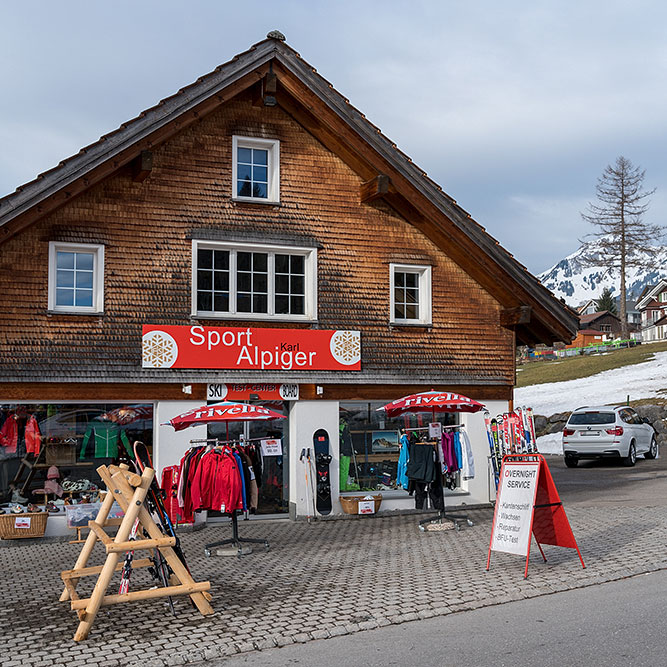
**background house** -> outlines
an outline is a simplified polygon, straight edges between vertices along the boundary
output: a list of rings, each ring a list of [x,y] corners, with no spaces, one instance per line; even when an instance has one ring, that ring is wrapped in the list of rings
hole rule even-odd
[[[608,311],[602,311],[580,316],[580,329],[596,331],[607,335],[611,338],[615,338],[621,335],[621,323],[619,317]]]
[[[641,319],[641,336],[643,342],[649,342],[667,339],[667,280],[661,280],[657,284],[645,288],[636,304],[637,311],[639,311]]]

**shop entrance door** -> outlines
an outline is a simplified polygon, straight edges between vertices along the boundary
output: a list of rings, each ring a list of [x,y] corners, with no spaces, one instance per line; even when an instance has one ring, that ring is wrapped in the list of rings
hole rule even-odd
[[[228,422],[229,440],[246,440],[249,446],[257,448],[258,457],[261,462],[261,474],[258,474],[258,506],[256,514],[264,516],[275,514],[279,515],[288,513],[289,507],[289,449],[287,420],[278,419],[274,421]],[[281,401],[245,401],[252,404],[262,406],[283,414],[288,415],[287,404]],[[227,439],[227,424],[208,424],[208,438]],[[261,439],[274,439],[280,441],[279,454],[275,453],[276,447],[262,451]],[[217,514],[209,512],[209,517]]]

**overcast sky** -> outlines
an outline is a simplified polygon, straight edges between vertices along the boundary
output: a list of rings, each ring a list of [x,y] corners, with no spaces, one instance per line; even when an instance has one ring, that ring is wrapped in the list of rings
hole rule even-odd
[[[0,0],[0,197],[5,195],[80,149],[262,39],[274,28],[284,32],[288,43],[435,180],[524,265],[538,274],[578,248],[578,239],[591,230],[579,218],[604,167],[621,154],[646,170],[646,188],[658,187],[646,220],[660,225],[667,221],[667,5],[658,1],[525,1],[381,0],[205,1],[145,0]]]

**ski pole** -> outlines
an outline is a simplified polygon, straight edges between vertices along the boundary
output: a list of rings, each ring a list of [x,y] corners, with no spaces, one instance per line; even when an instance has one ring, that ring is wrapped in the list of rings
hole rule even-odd
[[[305,447],[303,448],[299,460],[303,462],[305,457],[306,459],[304,465],[306,488],[306,500],[307,522],[310,523],[311,521],[310,506],[309,498],[310,486],[308,472],[309,463],[309,459],[307,456]]]

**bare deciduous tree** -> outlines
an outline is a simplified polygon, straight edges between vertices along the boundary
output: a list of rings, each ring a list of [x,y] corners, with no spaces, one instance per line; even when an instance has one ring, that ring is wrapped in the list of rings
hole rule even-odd
[[[599,179],[596,188],[597,203],[588,203],[587,212],[581,214],[583,219],[598,227],[599,231],[587,236],[598,239],[590,253],[584,253],[582,259],[590,265],[610,267],[618,270],[620,277],[620,315],[623,339],[628,337],[626,305],[626,269],[630,267],[649,267],[658,249],[654,244],[662,237],[663,231],[662,227],[644,222],[643,217],[649,207],[649,198],[656,190],[645,191],[643,185],[645,171],[635,166],[626,158],[620,155],[613,165],[608,165]]]

